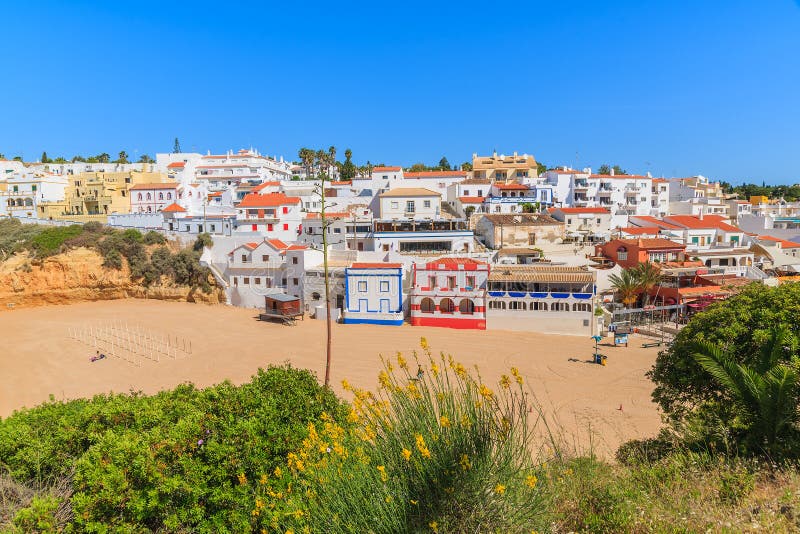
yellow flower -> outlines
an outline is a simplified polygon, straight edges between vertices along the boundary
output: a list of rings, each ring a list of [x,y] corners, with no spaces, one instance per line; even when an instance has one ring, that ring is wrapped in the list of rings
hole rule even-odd
[[[466,370],[462,364],[460,363],[455,363],[454,367],[453,367],[456,373],[459,377],[464,378],[466,375]]]
[[[421,434],[417,434],[415,438],[416,440],[416,446],[420,453],[424,458],[430,458],[431,454],[429,450],[426,445],[424,438]]]
[[[264,502],[260,499],[256,499],[255,506],[256,504],[256,509],[260,510],[260,509],[264,507]]]
[[[420,340],[420,345],[423,350],[428,350],[429,346],[427,341],[425,337],[421,337]]]
[[[481,396],[488,399],[492,397],[493,393],[491,389],[489,388],[484,384],[482,384],[480,388],[480,392]]]
[[[398,352],[397,357],[397,361],[399,366],[402,368],[407,370],[408,368],[407,362],[400,352]]]
[[[385,466],[381,465],[380,465],[375,468],[380,472],[381,480],[385,483],[388,479],[388,475],[387,475]]]
[[[279,466],[276,466],[275,470],[274,471],[274,475],[278,478],[280,478],[282,475],[282,471]]]
[[[508,389],[510,385],[510,379],[507,375],[503,374],[500,381],[500,385],[505,389]]]
[[[518,369],[516,367],[512,367],[511,370],[512,375],[514,376],[518,384],[521,385],[523,384],[523,380],[520,374]]]
[[[347,421],[351,423],[356,423],[358,422],[360,417],[359,416],[357,412],[353,409],[351,409],[347,417]]]
[[[460,461],[461,468],[465,471],[470,469],[471,467],[471,463],[469,459],[468,455],[462,453]]]
[[[440,425],[444,428],[449,428],[451,425],[449,418],[445,416],[441,416],[440,419]]]
[[[351,385],[349,383],[346,379],[343,379],[341,382],[342,386],[344,390],[348,391],[351,389]]]
[[[392,496],[390,495],[386,497],[385,500],[386,503],[390,503],[392,500]]]
[[[417,504],[418,506],[418,501],[416,500],[410,500],[410,502],[411,504],[416,506]]]
[[[438,533],[438,523],[435,521],[433,521],[429,523],[429,526],[434,533]]]
[[[238,476],[238,479],[239,485],[245,485],[247,482],[247,478],[245,474],[244,473],[240,473]]]
[[[495,488],[494,491],[495,493],[500,495],[504,494],[506,490],[506,486],[498,483]]]
[[[379,374],[379,379],[380,385],[384,388],[389,388],[391,384],[389,374],[385,371],[381,371]]]
[[[439,370],[439,368],[437,364],[435,363],[431,363],[431,370],[434,376],[438,376]]]
[[[534,488],[538,480],[536,476],[534,475],[528,475],[526,478],[526,485],[531,488]]]
[[[287,534],[294,534],[294,531],[292,530],[288,530],[284,533]]]
[[[265,485],[267,482],[267,476],[266,474],[262,474],[260,478],[259,482],[261,485]]]
[[[252,516],[258,516],[260,513],[261,512],[257,509],[253,509],[251,513]]]
[[[402,454],[403,458],[408,462],[412,454],[411,451],[405,448],[402,449]]]

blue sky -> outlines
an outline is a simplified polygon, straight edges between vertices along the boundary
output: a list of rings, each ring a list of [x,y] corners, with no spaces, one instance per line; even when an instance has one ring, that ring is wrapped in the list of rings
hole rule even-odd
[[[616,162],[629,171],[669,176],[701,174],[734,182],[746,180],[786,183],[800,181],[796,155],[800,146],[800,6],[796,0],[700,1],[402,2],[158,2],[29,1],[4,4],[3,19],[0,153],[35,160],[46,149],[50,157],[125,151],[132,155],[170,151],[176,135],[185,150],[218,152],[252,146],[266,153],[294,158],[300,146],[352,148],[355,160],[407,165],[422,161],[433,165],[444,154],[452,164],[470,160],[472,153],[526,151],[548,165],[593,166]]]

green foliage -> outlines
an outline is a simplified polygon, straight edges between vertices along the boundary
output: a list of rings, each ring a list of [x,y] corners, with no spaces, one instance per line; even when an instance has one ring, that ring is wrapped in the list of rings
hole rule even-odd
[[[618,165],[609,166],[608,164],[604,164],[599,167],[597,174],[610,175],[613,169],[615,175],[625,175],[628,173]]]
[[[471,161],[467,161],[461,164],[461,169],[462,171],[466,171],[468,172],[473,170],[473,165]]]
[[[205,248],[209,248],[213,246],[213,239],[210,234],[206,233],[199,233],[195,241],[193,246],[193,250],[200,252]]]
[[[96,396],[91,400],[47,403],[37,408],[21,411],[0,422],[0,457],[17,480],[32,480],[63,476],[74,470],[71,504],[74,513],[72,528],[81,532],[130,531],[249,532],[256,489],[283,488],[283,483],[275,477],[265,478],[284,463],[288,453],[300,447],[309,423],[318,421],[324,411],[334,421],[345,422],[346,408],[328,389],[321,388],[312,373],[285,367],[271,367],[266,371],[260,370],[249,383],[237,387],[227,383],[201,390],[186,384],[150,397],[137,394]]]
[[[356,424],[351,430],[326,421],[319,429],[312,428],[300,451],[289,456],[289,467],[298,479],[286,506],[274,514],[264,511],[266,524],[275,521],[287,530],[307,527],[313,532],[358,532],[395,533],[432,531],[449,532],[520,532],[544,526],[544,511],[537,483],[538,467],[532,462],[532,426],[527,422],[528,402],[518,372],[512,368],[513,378],[504,375],[495,392],[451,358],[432,356],[423,338],[424,357],[410,366],[400,354],[397,359],[397,371],[388,360],[380,376],[382,391],[377,395],[356,389],[353,410],[347,418]]]
[[[166,238],[159,232],[150,230],[143,236],[142,242],[146,245],[162,245],[167,242]]]
[[[123,260],[121,255],[118,250],[114,249],[110,249],[103,257],[103,267],[121,270],[123,266]]]
[[[718,400],[720,396],[720,388],[701,367],[694,358],[698,343],[709,343],[720,347],[735,363],[752,366],[759,357],[760,351],[769,338],[771,329],[777,325],[785,325],[788,329],[785,344],[796,348],[800,331],[800,283],[786,283],[774,288],[758,284],[751,284],[726,300],[711,306],[704,311],[695,315],[676,337],[673,343],[658,355],[654,367],[648,374],[655,384],[653,399],[665,413],[678,420],[703,402]],[[787,363],[792,351],[787,351],[783,363]]]
[[[7,257],[28,247],[32,239],[47,228],[45,225],[22,224],[17,218],[2,218],[0,221],[0,260],[5,260]]]
[[[76,237],[84,231],[82,225],[71,225],[64,227],[49,227],[41,231],[30,240],[30,250],[38,257],[46,257],[60,252],[65,241]]]
[[[35,496],[32,500],[29,506],[18,511],[14,518],[14,525],[23,532],[28,533],[49,533],[57,531],[58,523],[56,519],[55,514],[59,506],[59,502],[57,498],[50,496]]]
[[[727,183],[721,182],[721,185],[726,192],[735,194],[741,199],[748,200],[753,196],[765,196],[771,199],[777,199],[782,198],[788,201],[793,201],[800,200],[800,186],[796,185],[782,185],[770,186],[763,184],[759,186],[751,183],[747,183],[734,187]]]

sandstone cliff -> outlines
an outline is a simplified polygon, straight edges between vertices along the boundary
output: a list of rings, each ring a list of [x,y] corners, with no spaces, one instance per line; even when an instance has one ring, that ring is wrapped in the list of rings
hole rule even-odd
[[[69,304],[73,302],[135,298],[213,303],[224,301],[224,293],[215,287],[209,295],[200,290],[168,283],[147,288],[130,280],[126,264],[121,270],[103,268],[101,256],[94,250],[80,248],[47,258],[39,263],[33,262],[25,253],[13,256],[0,265],[0,311],[13,307],[29,307],[53,304]]]

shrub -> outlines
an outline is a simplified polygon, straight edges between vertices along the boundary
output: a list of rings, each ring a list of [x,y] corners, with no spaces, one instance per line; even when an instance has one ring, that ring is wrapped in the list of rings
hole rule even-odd
[[[146,245],[161,245],[166,243],[166,238],[160,233],[156,231],[151,230],[144,234],[142,242]]]
[[[121,255],[116,249],[110,249],[103,257],[103,267],[110,268],[118,270],[122,269],[123,264]]]
[[[213,246],[213,240],[210,234],[206,233],[199,233],[193,245],[193,249],[198,252],[202,252],[203,248],[209,248]]]
[[[59,252],[66,241],[76,237],[82,233],[83,229],[81,225],[71,225],[66,227],[55,227],[47,228],[35,235],[30,241],[30,247],[38,257],[43,257],[49,256]]]
[[[101,233],[105,227],[102,223],[95,221],[91,221],[83,224],[83,228],[84,232],[97,233]]]
[[[141,243],[143,239],[143,236],[139,230],[135,229],[127,229],[122,232],[122,238],[126,241],[130,243]]]
[[[55,497],[49,496],[35,496],[32,500],[29,506],[18,511],[14,518],[14,525],[23,532],[28,533],[49,533],[58,531],[58,522],[55,515],[59,507],[59,501]]]
[[[397,355],[397,371],[388,360],[380,376],[382,388],[378,395],[354,389],[355,399],[349,419],[355,426],[349,429],[330,420],[319,426],[312,425],[301,449],[288,457],[288,467],[298,479],[284,506],[259,511],[256,528],[283,524],[288,529],[308,528],[313,532],[365,532],[386,533],[431,531],[452,532],[519,532],[540,526],[543,509],[537,484],[538,471],[531,458],[531,428],[527,422],[528,404],[519,373],[512,368],[513,378],[504,376],[494,391],[451,358],[432,357],[423,338],[424,361],[418,363],[421,374],[412,374],[403,356]],[[265,502],[270,494],[262,492]]]
[[[309,423],[318,421],[323,412],[333,421],[345,424],[346,407],[309,372],[288,367],[261,369],[249,383],[236,387],[228,382],[202,390],[186,384],[150,397],[139,394],[98,395],[91,400],[46,403],[38,408],[20,411],[0,423],[0,457],[17,480],[34,480],[64,476],[74,469],[72,507],[74,514],[71,525],[76,532],[119,531],[248,532],[255,504],[254,493],[271,488],[283,490],[283,482],[271,474],[284,463],[288,453],[300,447]]]

